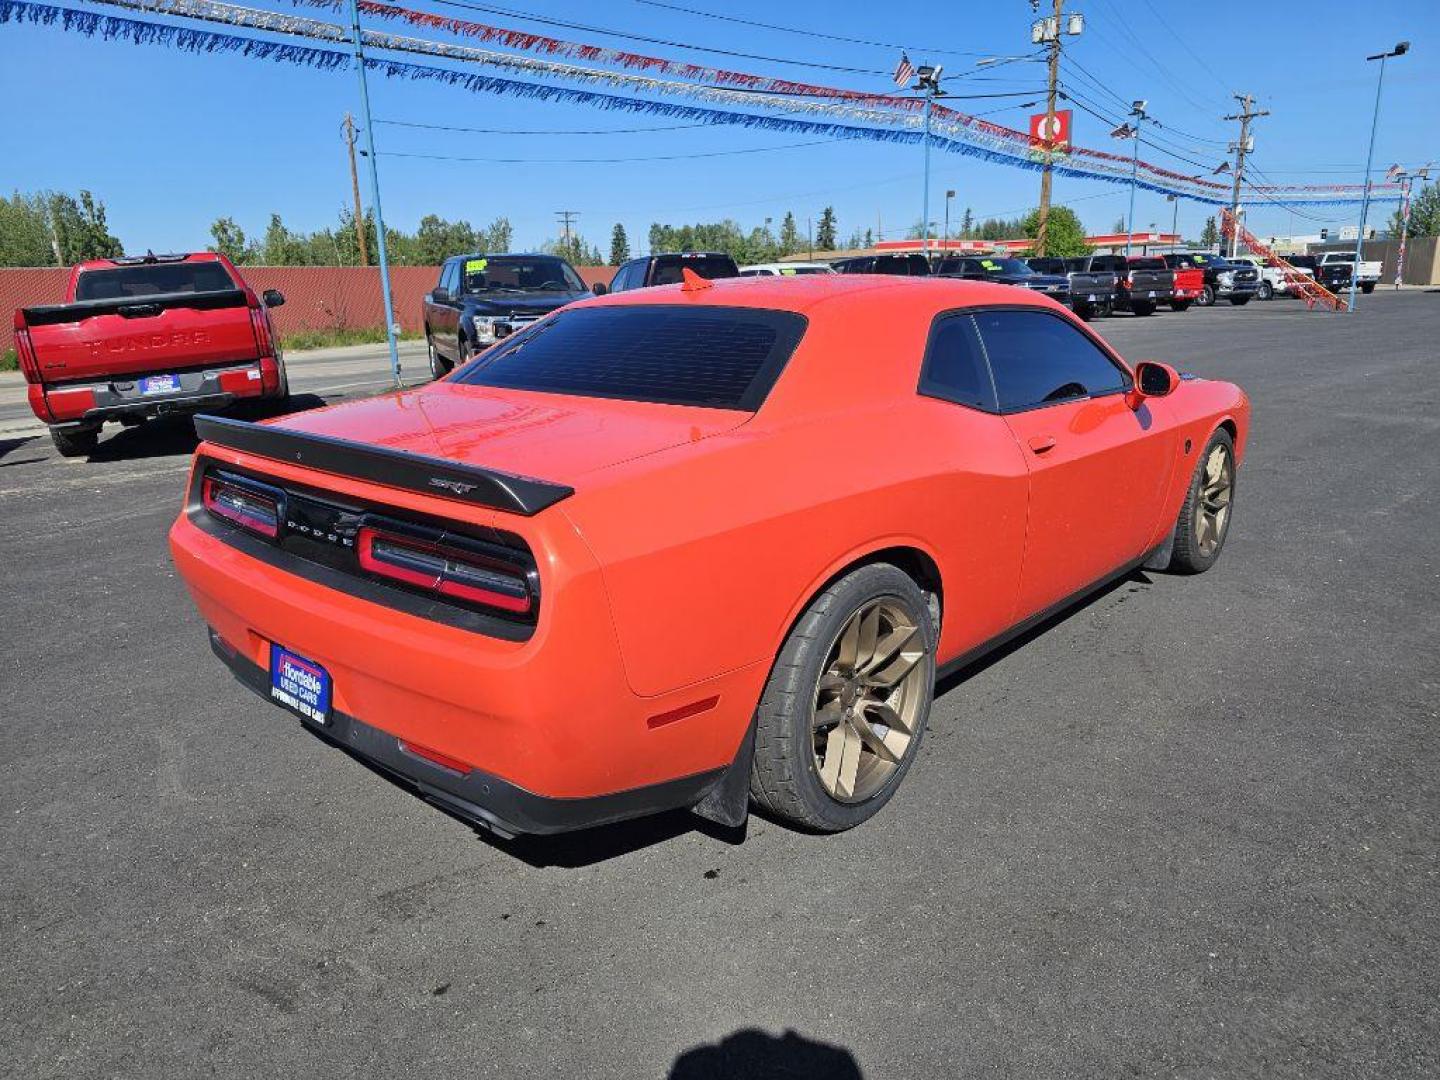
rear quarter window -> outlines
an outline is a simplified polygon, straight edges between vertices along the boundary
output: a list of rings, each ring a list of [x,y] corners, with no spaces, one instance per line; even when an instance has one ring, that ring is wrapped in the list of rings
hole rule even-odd
[[[220,263],[211,261],[189,263],[170,263],[148,264],[84,271],[77,276],[75,300],[79,301],[117,299],[180,293],[194,293],[232,290],[239,287]]]
[[[684,308],[662,304],[589,307],[562,311],[488,351],[453,381],[469,385],[665,404],[753,411],[760,407],[805,332],[806,320],[795,312],[714,306]]]

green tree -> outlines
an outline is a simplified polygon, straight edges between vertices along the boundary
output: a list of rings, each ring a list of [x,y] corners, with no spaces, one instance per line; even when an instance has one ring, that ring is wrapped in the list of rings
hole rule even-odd
[[[617,222],[612,231],[609,258],[609,265],[617,266],[631,259],[627,235],[622,223]]]
[[[1219,243],[1220,237],[1214,215],[1206,218],[1200,237],[1200,246],[1205,247],[1213,247]]]
[[[483,232],[483,248],[487,253],[496,254],[510,253],[513,240],[513,228],[507,217],[497,217]]]
[[[269,266],[286,266],[305,265],[307,249],[306,239],[288,229],[283,223],[279,213],[272,213],[258,252],[259,263]]]
[[[52,193],[47,200],[50,222],[64,262],[74,263],[96,258],[113,258],[123,254],[123,244],[108,231],[104,203],[93,198],[91,192],[81,189],[79,201],[65,193]]]
[[[836,237],[837,221],[833,207],[827,205],[823,210],[816,230],[815,243],[817,249],[825,251],[833,251],[836,247]]]
[[[229,217],[221,217],[212,222],[210,229],[212,240],[210,250],[224,255],[234,263],[239,264],[245,262],[249,254],[245,232]]]
[[[17,191],[8,199],[0,197],[0,266],[56,266],[57,258],[52,244],[45,198],[37,194],[23,194]]]
[[[468,221],[463,220],[452,222],[432,213],[421,218],[411,253],[416,265],[437,266],[450,256],[476,251],[488,237],[484,233],[478,234]]]
[[[1432,183],[1421,188],[1417,194],[1412,195],[1408,236],[1440,236],[1440,183]],[[1398,208],[1392,217],[1390,225],[1390,234],[1396,238],[1400,237],[1402,226],[1402,216]]]
[[[1112,227],[1112,233],[1121,234],[1127,232],[1126,219],[1122,216],[1117,218]]]
[[[1047,222],[1046,256],[1066,258],[1082,256],[1089,253],[1091,249],[1085,241],[1086,234],[1077,214],[1069,207],[1052,205]],[[1038,208],[1019,220],[1017,232],[1019,236],[1032,238],[1038,234],[1039,212]]]
[[[973,213],[971,208],[967,206],[964,211],[960,227],[960,238],[970,238],[973,230],[974,224]]]
[[[780,228],[777,253],[781,257],[792,255],[801,249],[801,242],[793,212],[787,212]]]

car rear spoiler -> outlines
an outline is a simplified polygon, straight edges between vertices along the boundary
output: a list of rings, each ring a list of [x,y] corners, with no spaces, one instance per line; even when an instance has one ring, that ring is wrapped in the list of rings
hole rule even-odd
[[[249,300],[246,289],[232,289],[197,292],[184,292],[88,300],[65,304],[28,307],[23,309],[23,316],[27,325],[31,327],[76,322],[95,316],[111,314],[133,317],[148,317],[170,308],[186,308],[206,310],[248,306]]]
[[[214,445],[323,471],[459,502],[532,516],[575,493],[567,486],[429,456],[280,427],[200,414],[194,421],[199,438]]]

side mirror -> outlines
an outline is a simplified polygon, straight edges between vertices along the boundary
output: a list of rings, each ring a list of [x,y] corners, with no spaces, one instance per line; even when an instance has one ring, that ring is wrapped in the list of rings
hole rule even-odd
[[[1134,371],[1135,383],[1127,398],[1131,408],[1137,410],[1146,398],[1168,396],[1179,386],[1180,378],[1176,370],[1170,365],[1155,361],[1140,361]]]
[[[591,286],[592,293],[596,296],[605,296],[609,290],[605,284],[601,282],[597,282]]]
[[[448,288],[437,286],[431,290],[431,301],[438,303],[444,303],[450,301],[450,296]]]
[[[262,301],[265,307],[270,308],[281,306],[285,303],[285,297],[280,291],[273,289],[268,289],[263,292],[262,297]]]

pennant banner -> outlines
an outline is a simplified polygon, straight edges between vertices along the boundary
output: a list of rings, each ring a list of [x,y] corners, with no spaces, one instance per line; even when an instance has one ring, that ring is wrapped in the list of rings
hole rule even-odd
[[[366,67],[388,77],[440,82],[482,93],[578,104],[610,110],[678,118],[701,123],[788,132],[824,138],[919,144],[926,138],[918,116],[825,101],[777,101],[741,90],[668,82],[626,72],[610,72],[363,30],[363,42],[370,48],[409,52],[501,66],[547,77],[599,82],[657,94],[680,94],[723,103],[777,108],[791,115],[768,115],[633,98],[607,93],[367,56]],[[0,23],[25,21],[110,40],[164,45],[195,53],[225,52],[325,70],[350,67],[353,57],[345,51],[293,44],[21,0],[0,0]],[[294,16],[205,0],[96,0],[146,13],[184,17],[248,29],[299,36],[339,44],[350,38],[347,28]],[[982,129],[980,121],[969,124],[942,121],[933,124],[929,142],[934,149],[1030,170],[1042,169],[1042,161],[1028,153],[1028,137],[1019,132],[1024,147]],[[1168,176],[1146,175],[1135,181],[1137,188],[1219,206],[1229,201],[1213,183],[1157,169]],[[1052,172],[1063,176],[1129,185],[1131,160],[1094,151],[1089,159],[1053,163]],[[1323,192],[1304,188],[1268,188],[1269,200],[1286,205],[1344,205],[1361,201],[1363,191],[1336,186]],[[1399,198],[1379,188],[1372,188],[1372,201]]]

